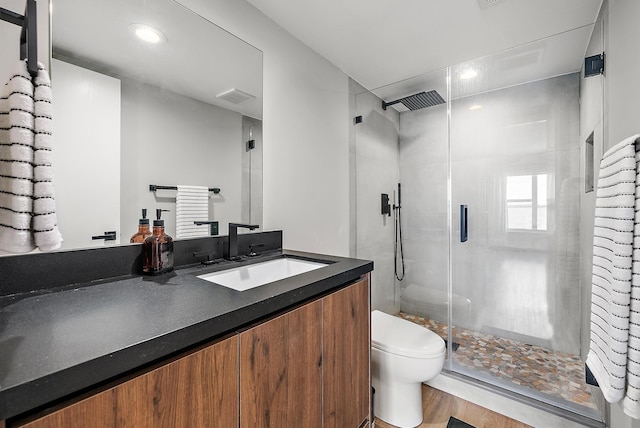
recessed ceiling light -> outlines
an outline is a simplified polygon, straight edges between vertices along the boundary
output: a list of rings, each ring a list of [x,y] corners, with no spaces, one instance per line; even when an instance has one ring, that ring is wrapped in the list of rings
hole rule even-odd
[[[469,107],[469,110],[473,111],[478,110],[484,107],[480,105],[473,105]]]
[[[466,70],[460,74],[460,78],[463,79],[470,79],[477,76],[478,72],[476,70],[472,69],[468,69]]]
[[[142,24],[130,24],[129,28],[139,39],[144,41],[148,43],[155,44],[166,42],[167,38],[166,35],[159,30],[155,28],[148,25]]]

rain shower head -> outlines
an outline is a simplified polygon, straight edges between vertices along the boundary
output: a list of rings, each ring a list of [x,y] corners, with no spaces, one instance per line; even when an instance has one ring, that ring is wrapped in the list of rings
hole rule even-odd
[[[384,110],[389,106],[399,103],[401,103],[410,110],[412,111],[445,103],[445,101],[435,89],[428,92],[422,92],[389,102],[382,101],[382,106]]]

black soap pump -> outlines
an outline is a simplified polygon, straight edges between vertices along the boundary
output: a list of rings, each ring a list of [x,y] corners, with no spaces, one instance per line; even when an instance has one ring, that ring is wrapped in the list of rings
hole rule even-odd
[[[139,219],[138,232],[131,236],[130,243],[142,243],[147,237],[151,235],[149,220],[147,217],[147,209],[142,209],[142,218]]]
[[[143,273],[150,275],[157,275],[172,271],[174,262],[173,245],[173,238],[164,232],[164,220],[161,219],[162,212],[167,210],[157,209],[156,212],[157,219],[153,221],[153,231],[152,235],[146,238],[143,245],[144,251],[144,260]]]

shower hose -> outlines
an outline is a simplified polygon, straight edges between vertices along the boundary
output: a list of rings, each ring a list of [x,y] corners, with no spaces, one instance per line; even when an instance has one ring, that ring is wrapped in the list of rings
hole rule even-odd
[[[398,281],[403,281],[405,274],[405,270],[402,240],[401,215],[401,210],[400,203],[398,203],[398,206],[394,206],[395,239],[394,244],[394,270],[395,276]],[[399,273],[398,266],[398,258],[400,258],[401,266],[401,270]]]

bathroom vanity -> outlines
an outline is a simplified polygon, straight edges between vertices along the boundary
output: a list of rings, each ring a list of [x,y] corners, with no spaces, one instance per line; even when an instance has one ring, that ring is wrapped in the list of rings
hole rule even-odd
[[[0,427],[130,426],[135,427],[180,426],[252,427],[259,426],[350,427],[368,426],[370,418],[370,298],[369,273],[374,266],[368,261],[289,251],[267,253],[261,260],[285,257],[326,262],[325,267],[240,292],[200,279],[198,275],[228,268],[228,264],[209,266],[192,265],[167,275],[150,278],[136,275],[73,286],[54,291],[1,297],[0,303],[3,382],[0,391]]]

